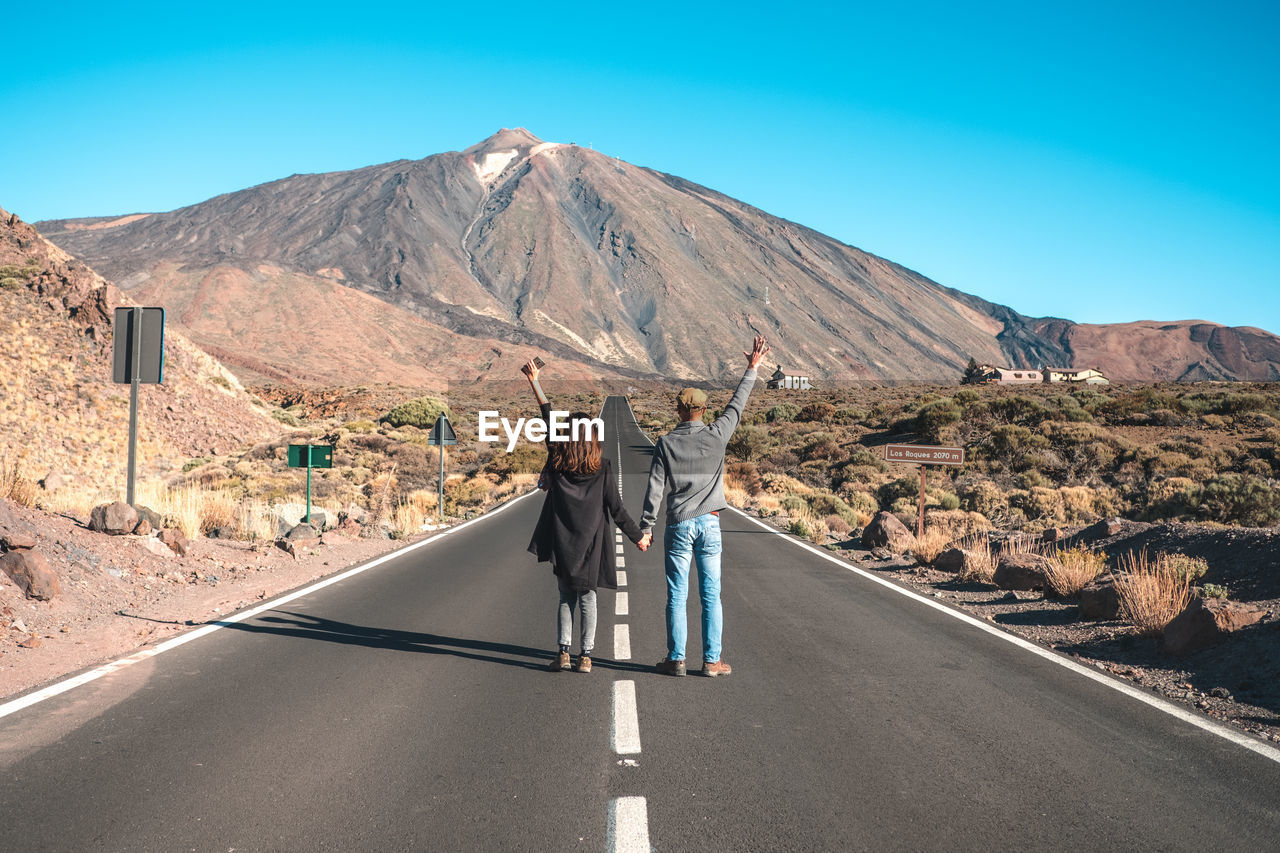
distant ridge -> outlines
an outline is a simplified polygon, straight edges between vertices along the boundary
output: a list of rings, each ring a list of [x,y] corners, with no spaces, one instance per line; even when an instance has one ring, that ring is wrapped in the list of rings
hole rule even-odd
[[[1116,379],[1280,379],[1280,338],[1265,332],[1196,322],[1089,327],[1061,319],[1037,319],[938,284],[908,269],[694,183],[570,144],[547,143],[523,128],[505,129],[464,150],[335,173],[292,176],[167,213],[38,223],[45,235],[130,290],[173,308],[192,337],[248,373],[339,384],[396,376],[416,381],[509,377],[527,352],[551,352],[559,369],[580,375],[717,379],[736,372],[741,341],[766,333],[782,366],[819,378],[953,381],[970,358],[1017,367],[1094,366]]]

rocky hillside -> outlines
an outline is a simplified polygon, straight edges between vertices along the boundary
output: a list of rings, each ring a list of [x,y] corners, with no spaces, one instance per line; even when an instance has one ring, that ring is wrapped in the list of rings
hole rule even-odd
[[[1196,371],[1233,378],[1260,378],[1280,364],[1280,340],[1265,333],[1214,327],[1208,337],[1149,336],[1140,359],[1112,352],[1126,343],[1126,335],[1062,320],[1036,320],[933,282],[912,271],[683,179],[620,161],[593,150],[542,141],[522,129],[505,130],[469,149],[345,172],[294,176],[167,213],[40,223],[43,233],[145,299],[172,307],[178,322],[198,342],[257,374],[353,384],[367,377],[432,375],[463,379],[508,374],[513,347],[550,351],[558,362],[606,375],[719,378],[737,371],[737,344],[757,332],[767,334],[783,367],[821,377],[951,380],[969,359],[1020,366],[1099,366],[1118,378],[1177,378]],[[1218,350],[1248,349],[1249,357],[1233,361],[1214,354]]]
[[[42,238],[33,227],[0,210],[0,414],[0,466],[34,481],[51,475],[84,491],[122,495],[127,465],[129,387],[111,383],[111,316],[121,298],[119,292],[91,269]],[[192,457],[226,452],[276,433],[280,426],[251,401],[234,375],[169,327],[165,337],[165,383],[142,386],[139,405],[139,474],[166,474]]]

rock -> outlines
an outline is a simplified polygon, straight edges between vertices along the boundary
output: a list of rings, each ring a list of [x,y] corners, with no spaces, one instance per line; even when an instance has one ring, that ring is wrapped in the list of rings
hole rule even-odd
[[[365,525],[368,521],[369,515],[367,511],[355,503],[349,503],[339,512],[338,519],[339,525],[349,520],[358,525]]]
[[[1096,621],[1118,619],[1120,606],[1114,578],[1108,575],[1096,577],[1082,588],[1079,595],[1079,615],[1081,619]]]
[[[149,536],[153,529],[149,520],[145,517],[140,517],[138,522],[133,531],[133,535],[144,536]]]
[[[320,538],[300,538],[298,539],[280,539],[275,542],[276,546],[287,553],[296,558],[302,555],[308,550],[315,548],[321,544]]]
[[[4,498],[0,498],[0,531],[12,531],[16,525],[16,520],[10,508],[9,501]]]
[[[14,532],[0,533],[0,544],[7,550],[30,550],[36,546],[36,539],[31,535],[26,533]]]
[[[341,521],[335,530],[340,535],[354,539],[360,538],[363,533],[363,526],[351,517],[348,517]]]
[[[175,528],[168,528],[158,531],[156,538],[173,552],[179,556],[186,556],[190,542],[182,531]]]
[[[307,524],[299,524],[288,531],[284,538],[291,541],[314,539],[318,538],[318,532],[314,526]]]
[[[871,549],[886,547],[899,552],[909,550],[914,544],[914,536],[906,526],[892,513],[880,511],[863,530],[862,543],[864,548]]]
[[[131,533],[138,525],[138,513],[134,508],[123,502],[115,502],[110,504],[105,504],[94,507],[92,511],[89,526],[91,530],[106,533],[110,535],[123,535]]]
[[[165,526],[162,516],[154,510],[148,507],[141,505],[134,505],[134,509],[138,514],[140,519],[145,518],[150,525],[151,530],[159,530]]]
[[[48,493],[53,493],[67,485],[68,480],[65,475],[55,472],[49,472],[38,484]]]
[[[976,557],[970,550],[959,548],[948,548],[940,553],[933,562],[933,567],[938,570],[958,574],[964,574],[971,568],[971,562]]]
[[[320,538],[319,542],[321,545],[332,546],[345,544],[349,544],[351,540],[339,532],[340,528],[330,531],[326,531]]]
[[[141,546],[154,555],[166,559],[170,559],[174,556],[174,552],[164,543],[158,539],[147,536],[138,540]]]
[[[1061,528],[1053,527],[1043,531],[1041,535],[1041,541],[1047,543],[1055,543],[1065,537],[1065,533]]]
[[[9,551],[0,558],[0,569],[23,591],[27,598],[45,601],[49,601],[61,592],[59,579],[42,554],[33,550]]]
[[[1120,534],[1124,528],[1124,520],[1116,517],[1101,520],[1081,530],[1080,537],[1090,540],[1108,538]]]
[[[1165,627],[1161,643],[1163,652],[1173,655],[1185,655],[1220,642],[1229,634],[1260,621],[1268,614],[1266,610],[1250,605],[1225,599],[1198,598],[1193,601]]]
[[[1045,570],[1049,561],[1044,557],[1036,554],[1020,553],[1000,555],[992,580],[999,589],[1027,591],[1044,588],[1046,584]]]

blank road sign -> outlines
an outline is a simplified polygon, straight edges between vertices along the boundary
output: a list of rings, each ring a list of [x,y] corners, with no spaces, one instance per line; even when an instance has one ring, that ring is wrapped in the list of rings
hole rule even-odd
[[[141,321],[138,378],[141,384],[161,384],[163,376],[163,349],[164,309],[159,307],[143,307],[141,311]],[[117,307],[114,313],[113,338],[113,382],[127,384],[133,382],[133,356],[135,349],[134,336],[137,331],[134,327],[135,308]]]
[[[332,468],[333,445],[288,445],[288,467]]]

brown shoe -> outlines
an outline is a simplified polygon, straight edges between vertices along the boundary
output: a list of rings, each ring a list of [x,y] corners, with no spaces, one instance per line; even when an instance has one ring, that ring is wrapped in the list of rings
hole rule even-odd
[[[675,676],[686,676],[686,664],[683,659],[675,660],[664,659],[655,665],[655,671],[661,674],[665,674]]]
[[[549,670],[555,672],[562,671],[570,669],[570,657],[567,652],[561,651],[553,659],[548,666]]]
[[[722,660],[712,662],[705,662],[702,671],[703,675],[709,677],[716,677],[731,674],[732,670],[730,666]]]
[[[582,673],[590,673],[592,667],[590,655],[583,654],[579,657],[577,662],[574,667],[574,671]]]

